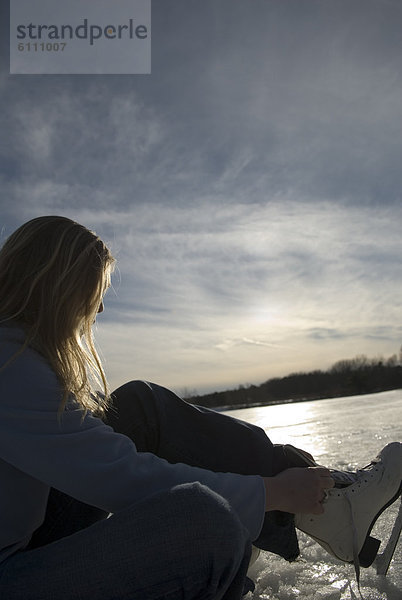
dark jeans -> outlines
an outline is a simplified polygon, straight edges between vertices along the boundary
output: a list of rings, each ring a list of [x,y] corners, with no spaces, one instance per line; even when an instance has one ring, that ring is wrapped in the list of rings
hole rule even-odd
[[[208,409],[191,405],[178,398],[174,393],[157,385],[135,380],[122,386],[113,393],[113,405],[104,419],[114,430],[131,438],[139,451],[151,452],[173,463],[180,462],[218,472],[233,472],[244,474],[274,475],[288,467],[286,459],[281,446],[274,446],[261,428]],[[50,494],[45,522],[35,533],[27,550],[43,549],[51,543],[70,536],[73,541],[77,533],[91,526],[97,527],[108,515],[100,510],[77,501],[53,489]],[[261,534],[254,544],[263,549],[276,553],[288,560],[293,560],[298,556],[299,550],[292,515],[275,511],[266,514]],[[238,543],[245,558],[232,567],[232,582],[223,596],[214,591],[215,596],[227,600],[236,600],[240,597],[246,574],[249,551],[246,540],[242,539]],[[195,483],[195,488],[187,485],[185,492],[173,491],[185,505],[185,495],[208,496],[207,490],[200,491]],[[208,595],[177,595],[177,598],[208,598]],[[214,514],[216,500],[208,498],[210,514]],[[115,518],[120,527],[119,515],[113,515],[106,523]],[[149,597],[170,598],[167,592],[162,595]],[[122,592],[112,598],[127,598]],[[236,524],[235,529],[242,528],[240,524]],[[143,535],[151,536],[149,531]]]

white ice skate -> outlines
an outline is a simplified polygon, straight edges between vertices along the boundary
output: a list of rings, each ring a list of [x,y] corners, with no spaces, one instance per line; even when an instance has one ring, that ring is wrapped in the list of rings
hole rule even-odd
[[[327,491],[324,514],[318,515],[295,515],[295,526],[313,538],[330,553],[342,561],[353,563],[355,567],[357,580],[359,583],[360,566],[367,567],[373,563],[381,542],[370,536],[371,531],[379,516],[401,495],[402,483],[402,443],[395,442],[387,445],[369,465],[353,473],[335,471],[331,473],[337,486]],[[393,533],[393,547],[386,550],[381,570],[386,572],[401,531],[401,515],[396,520]]]

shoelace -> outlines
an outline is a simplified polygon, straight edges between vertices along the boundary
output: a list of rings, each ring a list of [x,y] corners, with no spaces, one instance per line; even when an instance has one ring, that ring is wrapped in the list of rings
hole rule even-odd
[[[331,475],[335,482],[336,487],[345,487],[354,484],[357,480],[357,475],[355,472],[339,471],[330,469]]]
[[[350,519],[352,534],[353,556],[353,561],[358,589],[361,598],[363,598],[360,587],[360,566],[358,552],[357,531],[354,520],[353,515],[352,508],[352,504],[350,499],[348,495],[345,495],[349,506],[350,512]]]
[[[372,470],[379,461],[374,460],[364,467],[355,472],[339,471],[334,470],[331,474],[335,481],[336,487],[346,487],[358,483],[363,477],[367,477],[369,474],[369,470]],[[357,585],[360,597],[364,600],[360,587],[360,566],[358,550],[358,545],[357,528],[356,528],[353,516],[352,503],[349,494],[345,494],[346,499],[350,510],[350,523],[352,534],[353,563],[355,572]]]
[[[379,462],[376,460],[374,460],[367,465],[359,469],[354,472],[346,471],[339,471],[334,469],[330,469],[331,475],[335,481],[336,487],[346,487],[358,483],[361,478],[368,475],[370,470]]]

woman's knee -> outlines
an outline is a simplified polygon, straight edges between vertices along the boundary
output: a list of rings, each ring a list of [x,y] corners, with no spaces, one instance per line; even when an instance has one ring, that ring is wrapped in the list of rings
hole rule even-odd
[[[237,514],[224,498],[199,482],[195,482],[178,486],[172,489],[172,500],[176,506],[181,506],[180,514],[184,516],[191,540],[207,542],[207,546],[219,545],[220,552],[226,550],[231,554],[239,552],[243,555],[248,539],[248,535]]]
[[[193,482],[179,485],[150,497],[145,501],[124,511],[126,523],[125,527],[145,528],[143,532],[148,537],[155,535],[157,539],[167,539],[174,537],[181,540],[181,544],[187,544],[199,547],[204,544],[207,548],[219,546],[221,550],[227,546],[230,553],[244,547],[248,540],[248,533],[242,524],[237,514],[224,498],[206,486],[198,482]]]
[[[150,385],[146,381],[140,380],[131,380],[123,384],[111,393],[112,399],[118,399],[124,397],[130,397],[134,394],[135,395],[140,395],[149,393],[151,390]]]
[[[247,532],[226,500],[202,484],[197,482],[179,485],[150,497],[146,500],[112,516],[106,526],[118,530],[117,540],[124,537],[125,543],[116,553],[125,553],[116,559],[117,569],[123,564],[127,575],[127,563],[133,566],[129,569],[130,585],[135,589],[158,585],[168,578],[178,588],[199,590],[193,595],[197,598],[200,589],[211,589],[211,598],[222,596],[222,588],[227,588],[248,560],[251,547]],[[117,536],[108,536],[109,540]]]
[[[134,380],[126,383],[112,393],[112,404],[106,414],[104,421],[113,428],[116,432],[124,434],[134,441],[138,450],[157,453],[159,440],[159,421],[158,412],[152,390],[150,386],[146,381]]]
[[[181,535],[182,547],[182,555],[187,556],[183,565],[184,570],[198,569],[199,577],[205,577],[212,587],[216,587],[217,596],[219,586],[223,585],[228,587],[241,569],[245,577],[247,567],[251,553],[251,541],[247,531],[240,521],[236,513],[225,499],[199,482],[176,487],[172,492],[172,498],[180,500],[179,505],[187,507],[188,515],[186,519],[186,533]],[[185,516],[186,507],[181,513]]]

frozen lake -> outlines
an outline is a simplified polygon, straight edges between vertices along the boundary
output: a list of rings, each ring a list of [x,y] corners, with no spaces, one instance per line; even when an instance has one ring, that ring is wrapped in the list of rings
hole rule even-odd
[[[381,448],[391,441],[402,441],[402,390],[376,394],[228,411],[233,416],[257,424],[263,428],[274,443],[289,443],[309,451],[321,465],[346,470],[354,470],[367,464],[376,456]],[[299,532],[301,555],[295,563],[288,563],[275,555],[262,552],[252,569],[252,574],[257,586],[254,594],[249,593],[246,600],[352,600],[360,598],[357,589],[353,566],[342,563],[329,555],[317,544],[305,535]],[[386,578],[376,575],[376,568],[361,569],[361,590],[365,600],[402,600],[402,542],[401,538]],[[373,530],[373,536],[386,541],[399,506],[398,501],[380,518]]]

